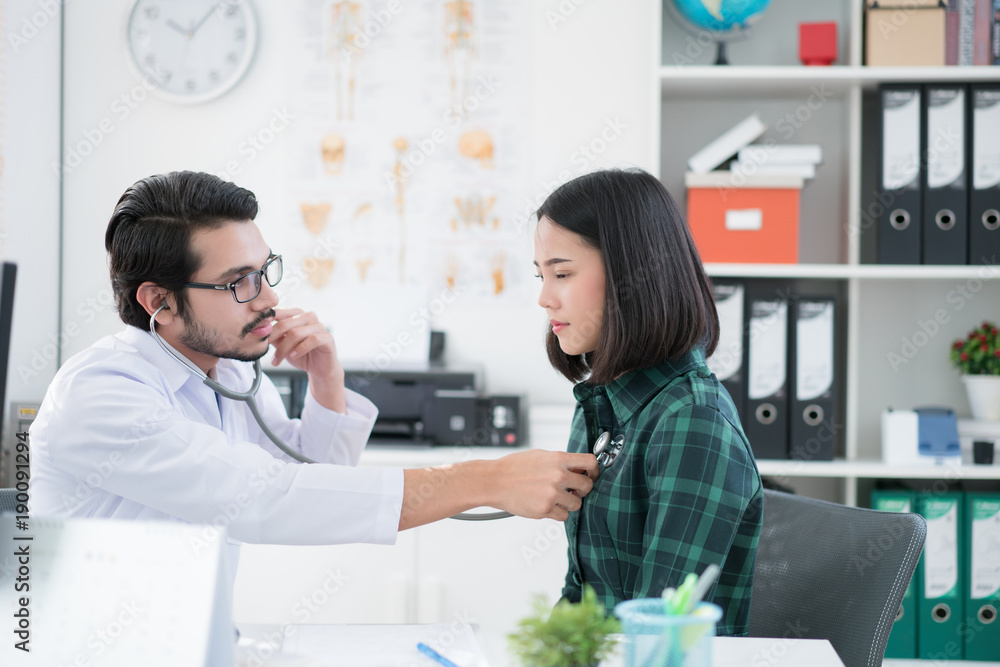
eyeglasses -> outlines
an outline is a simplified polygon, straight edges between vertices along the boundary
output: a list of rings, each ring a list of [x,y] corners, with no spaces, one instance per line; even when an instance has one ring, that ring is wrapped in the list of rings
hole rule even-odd
[[[225,284],[211,284],[194,282],[186,283],[186,287],[205,289],[226,290],[231,291],[237,303],[246,303],[256,298],[260,293],[262,286],[262,276],[266,279],[268,284],[273,287],[279,283],[283,275],[282,256],[272,254],[261,269],[244,274],[232,282]]]

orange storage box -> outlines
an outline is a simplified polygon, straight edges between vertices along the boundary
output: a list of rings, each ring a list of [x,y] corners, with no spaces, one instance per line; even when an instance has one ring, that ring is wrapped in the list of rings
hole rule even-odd
[[[721,171],[700,174],[686,173],[688,223],[703,263],[798,263],[798,249],[800,194],[804,179],[799,175],[745,175]]]

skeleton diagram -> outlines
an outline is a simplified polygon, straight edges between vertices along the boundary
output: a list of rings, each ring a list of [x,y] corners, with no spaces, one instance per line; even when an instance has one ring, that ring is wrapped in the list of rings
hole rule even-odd
[[[362,30],[362,9],[360,3],[347,0],[340,0],[332,3],[330,10],[330,21],[328,28],[326,55],[333,63],[335,86],[337,101],[337,120],[344,120],[346,106],[346,120],[354,120],[354,110],[355,73],[362,51],[356,42]]]
[[[403,137],[397,137],[393,143],[396,154],[396,161],[393,168],[392,177],[395,184],[395,203],[400,222],[400,246],[398,262],[399,274],[400,283],[404,281],[406,245],[405,222],[405,190],[407,183],[407,175],[404,168],[404,154],[408,146],[407,140]]]
[[[472,30],[474,23],[472,0],[449,0],[444,3],[445,11],[445,56],[448,64],[450,79],[451,109],[461,112],[462,102],[466,95],[471,61],[475,54],[475,48],[472,37]]]
[[[495,231],[499,225],[499,217],[492,215],[492,210],[496,202],[496,197],[484,197],[477,194],[473,194],[466,197],[456,197],[454,201],[458,216],[451,219],[451,229],[457,232],[461,222],[467,228],[474,224],[484,228],[489,223]]]
[[[444,270],[446,283],[449,290],[454,290],[456,286],[459,270],[459,261],[457,257],[454,253],[448,253],[446,257]]]
[[[346,153],[346,141],[343,135],[338,134],[334,132],[330,132],[323,136],[320,147],[321,157],[324,167],[326,173],[332,175],[339,175],[343,170]]]
[[[504,251],[499,251],[493,255],[490,262],[491,268],[491,275],[494,285],[493,294],[498,295],[503,291],[505,286],[504,281],[504,270],[506,262],[506,255]]]

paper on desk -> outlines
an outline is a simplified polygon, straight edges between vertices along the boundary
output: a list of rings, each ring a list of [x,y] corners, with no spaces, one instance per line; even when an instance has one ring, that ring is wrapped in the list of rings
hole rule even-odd
[[[325,658],[286,653],[268,641],[260,641],[241,637],[238,642],[236,654],[236,667],[341,667],[339,663],[332,657]]]
[[[294,624],[284,626],[283,652],[319,657],[323,656],[336,657],[337,664],[361,667],[440,666],[417,650],[417,643],[423,642],[460,667],[488,667],[471,625],[456,623],[444,624],[405,625],[344,625]]]

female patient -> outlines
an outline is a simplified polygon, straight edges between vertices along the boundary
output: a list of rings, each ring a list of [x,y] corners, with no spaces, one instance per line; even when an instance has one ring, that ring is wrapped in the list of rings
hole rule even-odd
[[[588,174],[566,183],[549,196],[537,213],[539,221],[535,236],[535,262],[542,285],[538,303],[546,310],[551,324],[546,343],[551,365],[573,382],[577,402],[569,445],[571,452],[591,452],[603,432],[622,447],[616,459],[603,470],[592,491],[566,523],[570,564],[562,595],[578,601],[583,583],[591,584],[609,611],[621,600],[659,596],[665,587],[677,587],[688,572],[701,573],[710,562],[722,567],[717,584],[705,597],[723,608],[718,634],[746,635],[753,569],[762,516],[762,488],[756,465],[729,395],[705,365],[718,340],[718,321],[710,285],[684,221],[673,199],[657,179],[644,172],[611,170]]]

